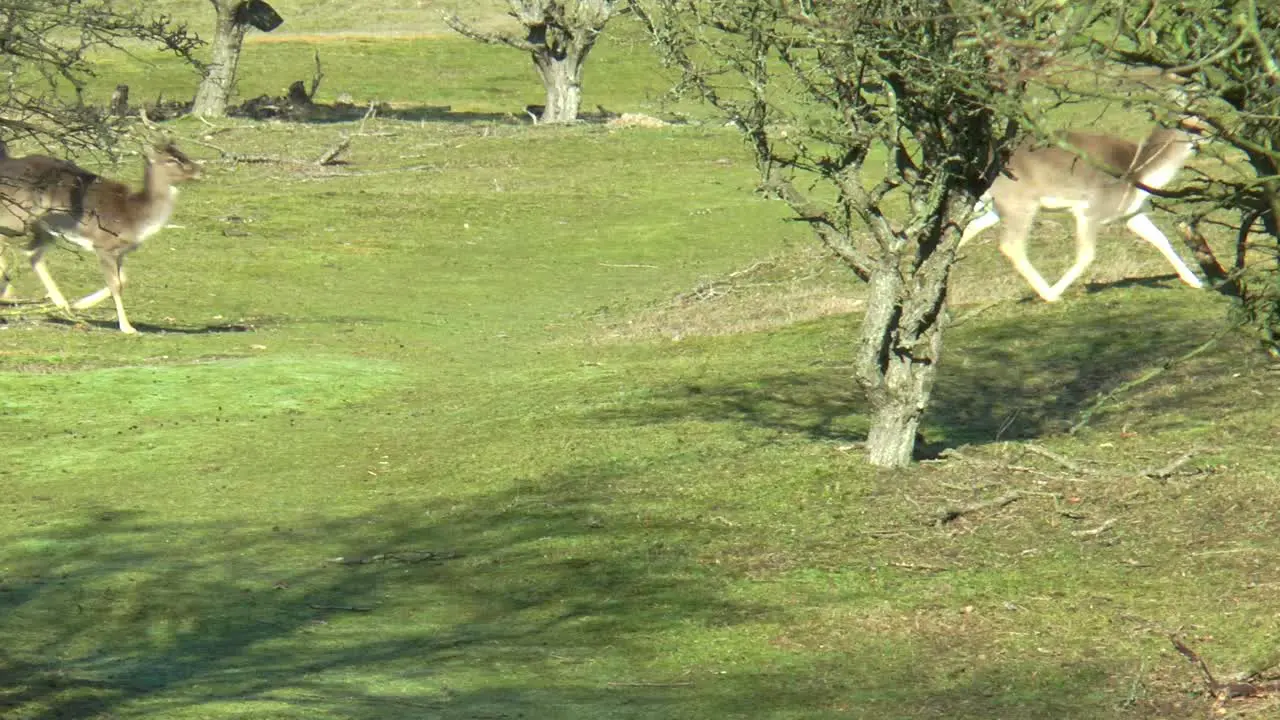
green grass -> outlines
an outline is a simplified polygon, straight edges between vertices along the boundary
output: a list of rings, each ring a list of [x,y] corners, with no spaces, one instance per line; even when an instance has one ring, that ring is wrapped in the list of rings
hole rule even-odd
[[[1091,276],[1058,305],[1018,301],[1029,293],[990,245],[973,247],[956,274],[961,311],[1001,301],[953,329],[925,436],[960,455],[900,472],[870,471],[855,446],[866,426],[848,365],[860,291],[775,204],[753,196],[754,169],[734,132],[714,126],[612,131],[604,127],[544,128],[460,116],[450,123],[384,118],[357,124],[173,123],[180,144],[210,161],[204,182],[185,188],[174,223],[129,259],[128,309],[142,336],[119,335],[107,306],[72,324],[26,306],[6,310],[0,335],[0,718],[947,718],[1141,719],[1204,717],[1210,706],[1194,670],[1165,639],[1177,630],[1225,677],[1273,653],[1280,626],[1275,610],[1277,410],[1273,367],[1245,341],[1232,336],[1105,406],[1080,434],[1063,432],[1099,394],[1205,342],[1222,326],[1223,301],[1179,286],[1156,253],[1114,233]],[[456,55],[514,98],[530,89],[507,58],[446,40],[343,45],[329,82],[383,98],[501,112],[512,100],[477,98],[465,72],[445,83],[372,73],[379,60]],[[198,139],[241,152],[315,158],[342,133],[353,133],[349,166],[221,163]],[[269,88],[281,64],[308,59],[303,46],[257,45],[244,87]],[[620,110],[645,106],[647,60],[620,53],[629,70],[607,87]],[[49,263],[68,292],[97,288],[95,262],[61,249]],[[1023,499],[937,527],[939,509],[1017,490]],[[1236,716],[1267,717],[1274,703],[1244,700],[1227,706]],[[1192,460],[1164,479],[1144,475],[1191,450]],[[1074,470],[1027,450],[1031,441],[1069,458]],[[24,271],[18,290],[34,298],[40,285]],[[1045,270],[1063,264],[1062,252],[1042,252]]]
[[[270,4],[285,22],[269,35],[313,33],[447,34],[451,32],[443,20],[444,13],[457,13],[466,19],[489,25],[502,22],[509,7],[504,0],[380,0],[373,2],[362,0],[273,0]],[[133,3],[147,12],[166,15],[189,24],[193,30],[203,34],[212,31],[214,15],[211,5],[206,0],[151,0]],[[252,29],[250,37],[264,35]]]
[[[353,103],[388,102],[403,112],[448,106],[457,113],[509,113],[524,118],[524,106],[543,103],[546,97],[530,60],[523,54],[505,47],[487,46],[455,35],[432,39],[315,38],[266,43],[246,43],[240,60],[243,72],[236,88],[239,100],[265,95],[282,96],[293,80],[312,81],[317,53],[324,73],[315,100],[330,104],[341,95],[349,95]],[[595,113],[597,104],[615,112],[647,112],[654,115],[664,110],[663,97],[670,86],[668,73],[644,61],[652,59],[651,51],[636,39],[622,32],[620,38],[606,35],[591,55],[584,73],[584,112]],[[140,49],[129,55],[105,55],[89,96],[104,103],[117,83],[130,85],[134,102],[153,102],[158,95],[167,100],[190,99],[199,80],[195,70],[158,53]]]

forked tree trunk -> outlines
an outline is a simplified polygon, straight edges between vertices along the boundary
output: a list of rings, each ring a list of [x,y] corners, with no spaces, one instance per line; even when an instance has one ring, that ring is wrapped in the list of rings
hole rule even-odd
[[[588,49],[580,54],[558,57],[550,52],[532,53],[534,63],[546,90],[546,98],[545,109],[540,119],[543,123],[571,123],[576,121],[580,109],[582,92],[582,72],[587,53]]]
[[[570,123],[576,121],[581,103],[583,65],[608,21],[624,4],[621,0],[507,0],[510,13],[524,28],[523,38],[512,34],[486,32],[470,26],[456,16],[446,19],[450,27],[468,37],[485,43],[506,45],[529,53],[545,89],[546,99],[540,123]]]
[[[944,258],[940,249],[906,283],[895,258],[890,258],[874,270],[869,280],[868,307],[861,327],[855,359],[856,378],[872,407],[872,421],[867,443],[869,463],[879,467],[907,467],[913,460],[919,424],[930,400],[942,348],[946,289],[953,255]]]
[[[214,37],[212,41],[212,56],[196,94],[192,111],[194,115],[205,117],[220,117],[225,115],[229,99],[233,91],[243,42],[248,26],[238,21],[236,10],[239,5],[238,0],[210,0],[216,9],[217,17]]]

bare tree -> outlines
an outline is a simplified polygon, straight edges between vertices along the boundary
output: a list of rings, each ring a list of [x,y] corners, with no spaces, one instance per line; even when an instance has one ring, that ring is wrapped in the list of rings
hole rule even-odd
[[[976,202],[1015,147],[1023,117],[1025,79],[1060,37],[1077,32],[1061,2],[1024,0],[637,0],[636,9],[666,60],[682,72],[683,84],[723,113],[741,131],[757,158],[764,190],[788,202],[797,219],[808,224],[819,240],[870,287],[867,308],[854,344],[854,377],[872,407],[868,451],[872,465],[900,467],[912,461],[918,426],[930,400],[948,318],[947,287],[960,233]]]
[[[110,147],[114,129],[104,111],[87,103],[83,90],[95,71],[89,55],[103,48],[120,48],[125,41],[141,40],[164,47],[190,60],[201,41],[166,17],[152,17],[119,9],[111,0],[0,0],[0,72],[8,80],[0,89],[0,141],[29,140],[46,147],[57,145],[66,150]]]
[[[508,0],[511,15],[523,28],[523,36],[483,31],[466,23],[455,15],[446,19],[452,29],[468,37],[485,43],[505,45],[529,53],[546,90],[545,108],[540,118],[542,122],[563,123],[576,121],[581,103],[583,65],[610,18],[619,12],[625,0]]]
[[[263,0],[209,0],[215,10],[216,15],[211,58],[203,68],[203,76],[195,97],[192,110],[193,114],[204,117],[220,117],[225,115],[227,105],[234,88],[244,38],[249,28],[254,27],[268,31],[278,26],[282,20]]]

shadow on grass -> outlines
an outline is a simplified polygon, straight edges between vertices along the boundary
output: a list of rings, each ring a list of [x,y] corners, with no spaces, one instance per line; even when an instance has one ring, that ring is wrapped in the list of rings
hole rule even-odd
[[[477,718],[617,718],[794,717],[853,710],[877,715],[976,720],[998,716],[1016,698],[1018,717],[1098,718],[1094,699],[1105,668],[1060,672],[1050,664],[1003,661],[965,671],[963,660],[904,639],[864,638],[869,652],[811,648],[805,653],[780,653],[758,638],[759,631],[795,621],[796,607],[785,598],[748,600],[728,576],[698,559],[700,549],[736,530],[650,518],[611,495],[611,483],[631,476],[629,469],[579,466],[550,477],[514,481],[510,490],[428,502],[396,502],[366,516],[310,522],[181,524],[122,509],[95,508],[77,522],[33,526],[0,551],[0,637],[0,715],[16,718],[120,717]],[[695,661],[667,662],[687,638],[696,645]],[[967,683],[948,674],[970,672]]]
[[[231,116],[262,120],[270,119],[307,124],[322,124],[358,122],[370,115],[370,106],[341,103],[325,104],[292,105],[283,98],[258,98],[228,112]],[[527,125],[536,123],[534,118],[541,115],[541,106],[514,107],[507,112],[454,111],[451,106],[413,105],[392,106],[381,103],[373,109],[379,118],[415,122],[432,122],[458,124],[494,124]],[[580,123],[604,123],[617,115],[604,112],[582,112],[578,119]]]
[[[530,123],[530,118],[522,112],[499,113],[495,112],[455,111],[448,106],[437,106],[423,105],[419,106],[378,107],[377,114],[380,118],[416,122],[432,122],[462,124],[500,124],[523,125]],[[289,121],[312,124],[355,122],[362,120],[369,111],[368,106],[347,106],[313,105],[309,111],[288,117]]]
[[[1133,278],[1123,278],[1119,280],[1104,282],[1087,282],[1082,285],[1088,294],[1095,294],[1110,290],[1126,288],[1139,288],[1173,290],[1184,288],[1175,272],[1163,275],[1148,276]]]
[[[1099,299],[1072,302],[1070,308],[1011,308],[1002,319],[983,319],[952,329],[923,431],[929,441],[925,452],[956,445],[1035,437],[1066,431],[1099,394],[1166,360],[1177,357],[1208,339],[1220,328],[1221,318],[1200,318],[1181,307],[1165,305],[1162,297],[1130,296],[1118,304]],[[821,366],[717,385],[683,384],[658,389],[648,400],[602,414],[608,421],[662,423],[694,418],[709,421],[733,421],[787,434],[800,434],[822,441],[849,442],[864,440],[867,428],[866,407],[852,380],[852,369],[846,364]]]
[[[177,325],[159,325],[141,322],[136,322],[132,325],[141,333],[197,335],[252,332],[256,328],[251,325],[233,323],[206,325],[185,326]],[[74,319],[55,316],[44,318],[49,324],[70,327],[86,326],[104,330],[118,331],[119,326],[116,320],[102,320],[83,318]]]

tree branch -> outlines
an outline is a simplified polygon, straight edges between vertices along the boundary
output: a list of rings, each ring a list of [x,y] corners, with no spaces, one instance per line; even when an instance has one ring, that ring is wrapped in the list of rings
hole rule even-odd
[[[486,44],[505,45],[521,51],[536,53],[545,49],[545,45],[534,43],[522,38],[504,34],[484,32],[467,24],[456,15],[445,15],[441,14],[449,27],[463,36]]]

